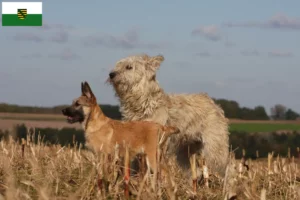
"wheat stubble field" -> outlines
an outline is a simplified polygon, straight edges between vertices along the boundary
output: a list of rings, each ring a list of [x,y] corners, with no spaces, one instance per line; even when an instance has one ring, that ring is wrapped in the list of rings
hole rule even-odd
[[[0,194],[0,198],[11,199],[106,199],[126,199],[128,192],[130,199],[224,199],[223,189],[224,181],[212,174],[207,175],[201,158],[197,158],[200,167],[194,172],[201,176],[196,185],[193,185],[193,176],[186,179],[172,158],[167,158],[160,166],[164,173],[160,179],[156,179],[154,175],[149,173],[143,174],[139,173],[135,176],[129,178],[124,174],[123,161],[116,154],[111,156],[105,155],[95,155],[89,151],[81,148],[63,147],[56,145],[46,146],[40,142],[36,144],[30,142],[32,139],[28,134],[27,141],[22,144],[9,139],[0,143]],[[300,199],[300,185],[299,158],[289,158],[273,157],[271,153],[268,159],[247,160],[247,161],[232,159],[231,171],[234,177],[229,183],[233,199]],[[0,129],[10,129],[15,124],[24,123],[29,127],[50,127],[54,128],[71,127],[81,128],[77,125],[69,125],[61,115],[38,114],[22,114],[0,113]],[[231,124],[235,129],[242,128],[256,127],[268,129],[274,125],[278,125],[279,129],[295,129],[299,130],[300,122],[279,121],[275,122],[231,120]],[[128,191],[126,187],[126,183],[128,183]],[[249,167],[248,171],[245,164]]]
[[[16,143],[11,140],[5,142],[1,140],[0,149],[0,194],[8,199],[121,199],[125,199],[129,192],[129,199],[225,199],[222,193],[223,185],[222,180],[212,175],[208,176],[204,174],[207,179],[199,180],[196,186],[186,180],[172,158],[166,159],[166,162],[162,162],[161,169],[165,169],[163,176],[159,179],[155,179],[153,174],[146,173],[137,175],[129,178],[122,173],[117,177],[118,171],[123,172],[123,168],[118,165],[123,162],[116,155],[109,158],[105,155],[95,155],[88,151],[77,148],[54,146],[45,146],[42,144],[32,144],[29,139],[23,145]],[[249,168],[248,172],[240,160],[232,160],[234,168],[234,178],[231,183],[232,187],[232,193],[237,195],[234,199],[300,199],[300,176],[298,168],[298,160],[293,158],[289,159],[269,156],[269,160],[247,161]],[[199,168],[198,173],[202,173],[204,166]],[[124,180],[127,180],[128,186],[128,191],[127,188]]]

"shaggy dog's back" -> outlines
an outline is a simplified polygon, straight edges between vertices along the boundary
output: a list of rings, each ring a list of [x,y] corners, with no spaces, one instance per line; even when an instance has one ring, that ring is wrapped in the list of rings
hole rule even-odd
[[[214,102],[207,94],[183,94],[177,95],[173,94],[169,95],[165,93],[156,80],[156,72],[164,58],[161,56],[150,57],[146,55],[141,56],[133,56],[122,59],[118,62],[113,70],[109,75],[109,81],[114,87],[116,94],[120,101],[120,110],[124,120],[145,120],[154,121],[164,125],[170,125],[179,128],[181,133],[171,138],[169,145],[171,152],[176,153],[178,162],[183,169],[189,169],[189,161],[188,154],[202,153],[210,170],[217,172],[223,177],[228,160],[229,151],[228,146],[228,122],[224,115],[223,110],[218,106]]]
[[[223,110],[213,102],[214,101],[205,94],[183,94],[179,95],[169,95],[168,116],[167,124],[176,126],[186,134],[180,134],[173,138],[173,142],[176,138],[176,141],[171,143],[174,147],[170,149],[176,149],[176,145],[178,145],[177,155],[180,155],[180,150],[185,146],[190,145],[190,149],[191,153],[195,153],[197,151],[196,144],[202,146],[202,153],[207,163],[213,171],[217,171],[223,176],[228,159],[228,129],[227,120],[224,116]],[[184,155],[182,155],[181,160],[186,162],[180,162],[181,165],[188,163]]]

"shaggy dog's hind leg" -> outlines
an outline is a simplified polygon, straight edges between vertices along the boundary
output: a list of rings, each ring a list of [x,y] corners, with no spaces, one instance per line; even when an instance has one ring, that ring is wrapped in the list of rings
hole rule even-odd
[[[180,167],[184,168],[185,169],[190,169],[190,163],[189,159],[191,155],[196,154],[197,154],[201,153],[202,145],[202,141],[189,141],[191,142],[180,144],[178,147],[176,151],[176,155],[177,161]]]

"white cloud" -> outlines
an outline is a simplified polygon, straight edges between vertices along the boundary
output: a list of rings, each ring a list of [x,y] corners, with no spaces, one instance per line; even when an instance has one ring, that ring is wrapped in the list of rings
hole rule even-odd
[[[251,50],[247,49],[249,50],[242,50],[241,53],[243,56],[259,56],[260,54],[257,50],[253,49],[255,50]]]
[[[207,26],[202,26],[193,30],[191,34],[195,36],[199,35],[204,37],[209,40],[214,41],[218,41],[222,39],[222,38],[219,28],[215,25],[211,25]]]
[[[249,22],[251,21],[239,23],[228,22],[230,23],[225,23],[224,25],[228,27],[246,27],[263,28],[289,30],[300,30],[300,18],[296,18],[290,17],[284,14],[280,13],[273,16],[269,19],[265,21],[255,21]]]
[[[271,51],[267,54],[271,57],[293,57],[293,53],[292,52],[280,51],[276,50],[275,51]]]

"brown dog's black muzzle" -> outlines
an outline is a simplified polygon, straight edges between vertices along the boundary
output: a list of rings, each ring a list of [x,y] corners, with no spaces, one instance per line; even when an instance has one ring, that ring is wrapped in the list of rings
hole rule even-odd
[[[67,120],[69,123],[82,122],[84,120],[84,116],[80,111],[76,110],[75,109],[71,107],[66,107],[68,108],[62,109],[62,111],[63,115],[67,116]]]
[[[63,115],[68,116],[72,115],[73,113],[71,111],[70,107],[63,109],[62,110]]]
[[[67,110],[66,107],[65,109],[62,109],[63,116],[64,114],[65,116],[67,111],[65,110]]]

